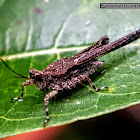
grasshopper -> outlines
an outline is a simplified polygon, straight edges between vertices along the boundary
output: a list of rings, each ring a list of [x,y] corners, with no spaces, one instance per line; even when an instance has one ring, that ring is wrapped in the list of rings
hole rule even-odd
[[[4,61],[0,58],[5,65],[13,72],[20,76],[20,77],[28,79],[26,81],[22,83],[22,87],[21,94],[20,98],[12,98],[11,101],[16,100],[21,100],[23,99],[24,87],[28,85],[34,84],[40,92],[41,91],[47,91],[49,87],[53,90],[47,94],[44,98],[45,109],[46,113],[46,119],[43,125],[45,126],[46,124],[49,120],[48,106],[49,100],[50,99],[56,95],[57,95],[59,91],[65,90],[69,90],[75,88],[76,86],[84,81],[88,81],[90,84],[95,90],[97,92],[103,89],[107,89],[108,90],[107,86],[99,88],[99,89],[94,85],[89,77],[89,76],[102,66],[105,63],[102,61],[98,61],[98,58],[108,53],[124,46],[140,38],[140,29],[127,35],[111,43],[109,43],[109,38],[106,36],[104,36],[96,43],[83,50],[71,57],[61,59],[51,63],[45,69],[40,71],[33,68],[30,69],[29,72],[30,77],[27,77],[20,74],[11,69]]]

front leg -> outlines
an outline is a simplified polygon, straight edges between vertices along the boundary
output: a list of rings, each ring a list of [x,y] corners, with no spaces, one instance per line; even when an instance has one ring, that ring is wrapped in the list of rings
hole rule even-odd
[[[45,110],[46,112],[46,119],[43,125],[44,125],[44,128],[46,124],[49,120],[48,106],[49,101],[48,100],[55,96],[57,93],[58,95],[58,91],[56,90],[54,90],[50,92],[44,97]]]
[[[23,97],[24,90],[24,86],[33,84],[34,83],[30,80],[26,80],[26,81],[22,83],[22,84],[21,97],[19,98],[15,97],[17,98],[13,98],[12,97],[11,102],[14,100],[22,101]]]

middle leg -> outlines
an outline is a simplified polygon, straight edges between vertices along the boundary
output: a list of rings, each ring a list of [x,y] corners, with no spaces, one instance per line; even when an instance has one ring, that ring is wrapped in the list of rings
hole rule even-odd
[[[58,95],[58,91],[57,90],[53,90],[47,94],[44,98],[45,109],[46,113],[46,119],[43,125],[44,125],[44,128],[46,124],[49,120],[48,106],[49,100],[50,99],[56,95],[57,93]]]

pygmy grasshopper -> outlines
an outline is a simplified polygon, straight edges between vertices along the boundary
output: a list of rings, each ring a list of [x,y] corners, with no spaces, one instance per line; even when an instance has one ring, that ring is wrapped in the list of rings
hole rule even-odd
[[[44,127],[49,120],[48,107],[49,98],[50,99],[56,95],[59,91],[72,89],[76,87],[79,84],[87,80],[91,85],[97,92],[104,88],[108,89],[108,87],[102,87],[98,89],[94,85],[89,77],[89,76],[102,66],[105,63],[96,59],[100,57],[123,46],[128,44],[140,38],[140,29],[138,30],[127,35],[111,43],[109,43],[109,38],[106,36],[102,37],[98,42],[71,57],[67,58],[63,58],[48,65],[45,69],[40,71],[33,68],[30,69],[29,72],[30,77],[22,76],[24,75],[19,74],[13,70],[0,58],[2,61],[8,68],[21,77],[24,78],[29,79],[22,83],[21,97],[19,98],[12,98],[11,101],[16,100],[22,100],[23,96],[24,86],[34,84],[37,88],[38,90],[43,91],[47,91],[49,87],[53,90],[47,94],[44,98],[44,101],[46,113],[46,119],[44,123]]]

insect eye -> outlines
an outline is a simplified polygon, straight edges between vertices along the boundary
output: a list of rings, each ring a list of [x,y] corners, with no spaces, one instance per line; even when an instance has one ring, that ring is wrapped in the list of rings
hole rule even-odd
[[[29,73],[30,77],[30,78],[35,79],[35,77],[33,73]]]
[[[105,38],[101,41],[102,46],[103,45],[104,45],[108,43],[109,42],[109,38],[107,37]]]

